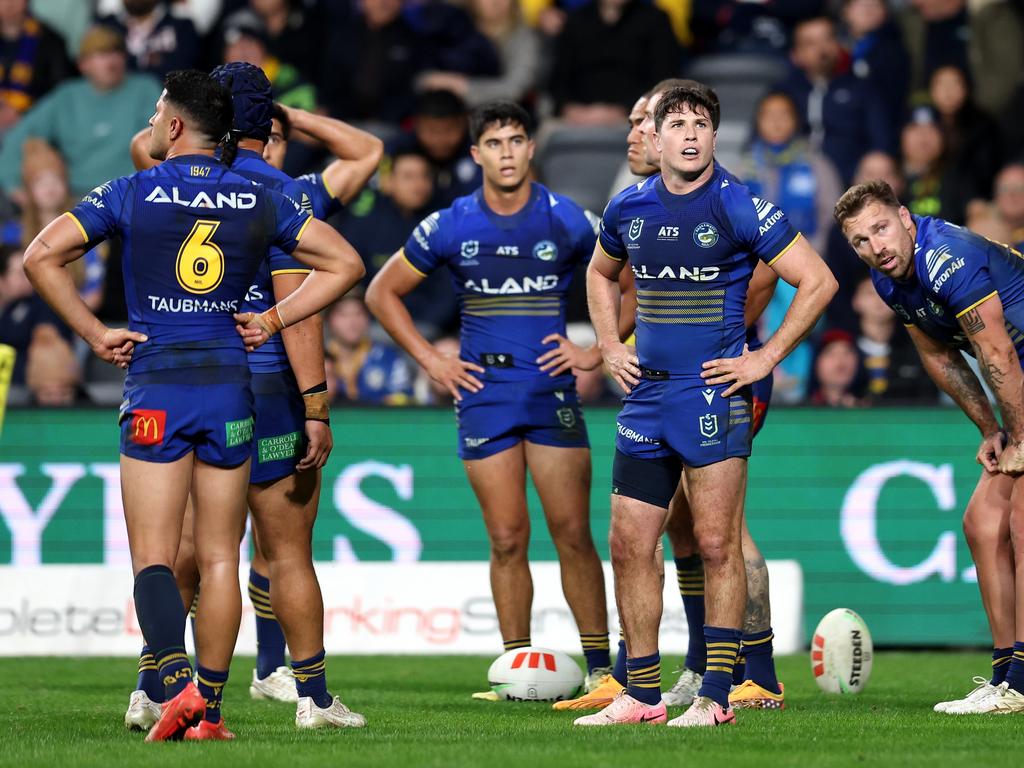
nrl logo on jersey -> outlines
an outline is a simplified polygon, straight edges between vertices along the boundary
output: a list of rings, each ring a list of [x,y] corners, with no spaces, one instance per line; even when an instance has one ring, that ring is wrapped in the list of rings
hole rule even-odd
[[[471,259],[476,257],[479,253],[479,241],[475,240],[469,240],[461,242],[460,250],[460,254],[463,259]]]
[[[628,236],[630,240],[635,241],[639,239],[643,228],[644,222],[644,218],[634,218],[631,222],[628,231]]]
[[[942,316],[944,312],[943,308],[937,303],[931,299],[927,299],[927,304],[929,309],[937,316]]]
[[[241,193],[232,192],[226,193],[216,192],[213,197],[202,190],[192,198],[182,198],[178,187],[172,187],[170,196],[161,186],[156,186],[146,198],[144,202],[163,204],[174,204],[189,208],[229,208],[242,210],[253,209],[256,204],[256,194],[247,192]]]
[[[706,248],[710,248],[717,244],[719,238],[719,234],[717,228],[709,222],[702,222],[693,230],[693,240],[698,247]]]

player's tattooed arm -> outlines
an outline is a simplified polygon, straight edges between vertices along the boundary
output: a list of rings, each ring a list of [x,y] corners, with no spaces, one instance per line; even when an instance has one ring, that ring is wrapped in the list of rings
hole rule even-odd
[[[992,389],[996,399],[1008,439],[1007,448],[1000,455],[998,465],[1000,471],[1013,475],[1024,474],[1024,380],[1017,351],[1006,329],[1003,307],[998,294],[994,293],[960,316],[961,327],[968,336],[975,352],[982,373]]]
[[[919,352],[924,368],[938,387],[951,397],[977,427],[983,436],[999,432],[999,423],[979,380],[960,352],[932,338],[914,326],[908,326],[907,331]]]
[[[968,335],[974,335],[984,330],[986,326],[984,321],[977,307],[970,310],[960,318],[961,325]]]

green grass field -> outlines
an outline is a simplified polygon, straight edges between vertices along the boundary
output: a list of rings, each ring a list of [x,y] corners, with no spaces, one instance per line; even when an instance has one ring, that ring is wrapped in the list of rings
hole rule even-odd
[[[987,657],[982,653],[937,653],[878,653],[869,685],[860,696],[828,697],[817,690],[804,655],[779,659],[780,677],[787,685],[787,709],[781,712],[741,712],[737,727],[692,731],[645,726],[581,730],[571,727],[572,713],[555,713],[544,705],[470,701],[469,692],[482,689],[489,660],[477,657],[331,657],[329,671],[332,689],[370,721],[364,730],[298,732],[293,725],[294,710],[290,705],[250,701],[247,689],[252,659],[236,659],[225,698],[225,718],[238,737],[235,742],[144,744],[140,734],[127,732],[121,723],[136,665],[129,659],[0,659],[0,765],[60,768],[138,764],[148,767],[201,765],[336,766],[403,766],[592,766],[602,768],[611,765],[794,766],[1003,764],[1019,747],[1024,716],[981,716],[958,718],[932,713],[933,702],[968,692],[971,676],[986,671]],[[671,681],[671,667],[666,663],[664,680]]]

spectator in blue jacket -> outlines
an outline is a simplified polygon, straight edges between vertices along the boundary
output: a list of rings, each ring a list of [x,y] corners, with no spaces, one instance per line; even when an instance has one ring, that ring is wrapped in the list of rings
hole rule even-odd
[[[861,155],[872,150],[893,151],[896,143],[892,130],[892,121],[880,96],[871,90],[871,86],[851,73],[843,60],[844,55],[837,39],[834,22],[825,16],[802,21],[795,29],[791,57],[794,67],[789,77],[775,87],[789,93],[800,108],[805,130],[810,136],[812,146],[820,148],[836,167],[844,183],[849,184]]]

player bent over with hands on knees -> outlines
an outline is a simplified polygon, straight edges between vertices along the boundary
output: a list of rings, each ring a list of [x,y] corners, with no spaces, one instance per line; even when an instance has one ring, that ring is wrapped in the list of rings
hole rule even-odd
[[[135,576],[135,604],[139,623],[166,690],[161,717],[146,737],[149,742],[180,738],[201,720],[208,706],[218,707],[239,627],[241,603],[238,581],[238,538],[244,519],[253,425],[253,403],[246,352],[289,324],[314,314],[348,290],[364,274],[360,258],[333,229],[313,220],[290,199],[232,173],[213,157],[218,144],[232,128],[231,94],[206,74],[188,71],[169,74],[151,121],[150,154],[164,161],[159,167],[108,182],[92,191],[73,211],[51,222],[26,250],[26,271],[38,292],[102,359],[128,369],[120,420],[122,495]],[[81,300],[65,267],[103,239],[120,234],[131,329],[107,329]],[[184,645],[185,611],[172,570],[181,536],[184,509],[190,491],[194,494],[196,559],[203,583],[196,628],[201,666],[197,687]],[[259,315],[236,313],[258,267],[273,244],[314,269],[295,293]]]
[[[868,265],[878,294],[903,321],[929,375],[960,407],[982,435],[976,457],[983,470],[964,514],[964,531],[977,569],[978,583],[993,639],[992,678],[975,678],[976,688],[962,699],[938,703],[934,710],[951,714],[1024,712],[1024,613],[1016,598],[1024,592],[1024,488],[1020,479],[1024,469],[1024,377],[1020,368],[1024,355],[1024,258],[1020,252],[937,218],[911,215],[884,181],[872,181],[849,188],[835,206],[835,218],[856,254]],[[961,353],[973,354],[996,399],[1002,419],[1001,427],[981,385]]]
[[[748,594],[740,656],[734,671],[734,682],[738,685],[730,694],[730,703],[737,708],[783,709],[784,705],[783,687],[776,677],[773,655],[768,571],[764,558],[750,534],[744,513],[741,535]],[[685,479],[681,478],[679,486],[670,503],[666,529],[677,572],[677,580],[688,628],[688,648],[679,678],[661,697],[667,706],[689,706],[699,690],[706,667],[704,570],[693,530],[693,520],[686,492]],[[627,162],[632,173],[649,179],[660,172],[660,153],[654,145],[654,113],[658,103],[667,91],[677,86],[701,86],[696,81],[674,78],[660,82],[636,102],[630,115],[630,131],[627,138]],[[747,329],[746,343],[751,352],[762,346],[755,324],[771,299],[778,277],[773,269],[759,260],[750,279],[744,312]],[[624,635],[620,634],[619,647],[613,671],[598,688],[572,700],[554,703],[555,710],[578,710],[601,709],[610,704],[627,683],[627,650]],[[622,292],[619,315],[620,337],[625,342],[634,332],[637,302],[635,280],[631,269],[621,269],[619,280]],[[756,437],[764,423],[771,397],[773,376],[769,375],[751,385],[752,405],[752,437]],[[656,552],[657,566],[663,578],[664,559],[660,547]],[[716,120],[720,107],[714,102],[712,120]]]
[[[483,169],[484,186],[421,222],[402,250],[392,256],[368,288],[366,303],[392,337],[456,400],[460,458],[481,508],[490,541],[491,587],[506,650],[530,645],[532,586],[527,556],[530,528],[525,483],[527,470],[534,480],[560,561],[563,591],[577,623],[587,663],[587,687],[595,687],[610,670],[604,578],[589,527],[590,451],[571,368],[595,368],[601,361],[596,347],[584,350],[565,339],[566,294],[574,272],[593,253],[595,222],[574,202],[529,181],[529,165],[534,151],[529,114],[513,103],[494,103],[479,107],[471,117],[472,156]],[[432,271],[444,265],[450,270],[460,305],[462,325],[461,356],[442,356],[417,330],[402,300]]]
[[[254,437],[247,503],[253,515],[255,554],[250,570],[249,593],[254,609],[258,644],[257,665],[250,688],[252,697],[297,702],[296,726],[365,726],[364,716],[352,712],[327,690],[323,638],[322,599],[312,562],[311,534],[319,500],[320,472],[332,448],[324,367],[322,323],[318,314],[290,326],[249,355],[255,411]],[[237,174],[288,196],[320,218],[331,214],[354,196],[376,168],[383,145],[377,139],[335,120],[274,105],[269,82],[261,69],[241,61],[218,66],[212,76],[232,91],[234,107],[233,141],[237,146],[226,148],[220,157]],[[299,287],[310,269],[278,249],[271,250],[247,292],[245,309],[259,312],[270,306],[271,295],[281,301]],[[293,122],[326,143],[340,157],[322,172],[294,180],[279,170]],[[174,572],[183,588],[183,602],[189,605],[199,580],[192,553],[190,506]],[[154,672],[143,670],[148,649],[144,648],[138,687],[124,720],[145,728],[135,703],[154,697]],[[136,167],[156,164],[141,151],[149,132],[141,130],[131,144]],[[216,713],[211,722],[209,711],[197,734],[204,738],[217,738],[225,731]],[[292,668],[285,666],[284,651],[286,637],[293,654]]]
[[[658,630],[662,612],[661,580],[655,554],[672,498],[684,473],[706,581],[706,674],[690,709],[668,724],[681,727],[712,726],[736,721],[727,699],[741,639],[747,596],[740,530],[753,419],[750,385],[766,376],[808,334],[836,291],[836,280],[810,244],[791,229],[784,214],[767,201],[755,199],[743,185],[713,161],[718,98],[703,85],[670,89],[656,106],[655,143],[661,154],[661,176],[621,192],[606,207],[598,245],[587,274],[590,311],[607,368],[628,393],[619,416],[613,481],[610,543],[617,601],[628,645],[627,688],[607,709],[574,721],[585,726],[666,722],[666,709],[661,697]],[[759,258],[798,290],[778,331],[758,351],[745,350],[745,305],[747,285]],[[636,351],[619,341],[619,276],[627,258],[637,280]]]

